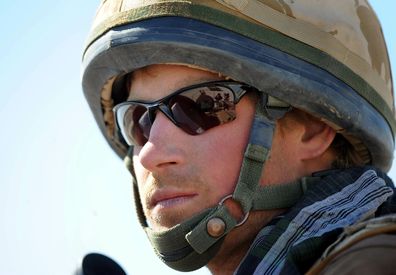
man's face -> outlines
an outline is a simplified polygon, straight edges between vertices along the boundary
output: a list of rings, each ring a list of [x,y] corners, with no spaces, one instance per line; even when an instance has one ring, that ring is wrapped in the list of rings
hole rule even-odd
[[[159,231],[169,228],[206,209],[214,206],[224,197],[233,193],[237,180],[255,109],[254,99],[246,95],[236,106],[237,117],[234,121],[212,128],[199,135],[192,136],[186,133],[175,125],[162,113],[158,112],[152,126],[148,141],[144,146],[135,147],[133,161],[143,210],[148,222],[153,229]],[[138,100],[152,101],[162,98],[179,89],[194,84],[221,79],[218,75],[209,72],[177,65],[156,65],[134,72],[129,99]]]

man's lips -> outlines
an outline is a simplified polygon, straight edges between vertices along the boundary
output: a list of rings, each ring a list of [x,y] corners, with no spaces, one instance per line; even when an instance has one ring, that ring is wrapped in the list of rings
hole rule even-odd
[[[193,192],[178,191],[172,190],[163,190],[159,191],[155,191],[154,193],[149,200],[149,207],[152,208],[156,207],[160,207],[162,208],[175,206],[183,203],[191,199],[196,196],[197,196],[197,194]]]

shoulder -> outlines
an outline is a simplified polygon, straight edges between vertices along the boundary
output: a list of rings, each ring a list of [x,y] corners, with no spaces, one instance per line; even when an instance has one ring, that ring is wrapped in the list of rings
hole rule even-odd
[[[357,274],[361,275],[368,274],[395,274],[396,266],[396,214],[392,214],[381,217],[373,218],[346,228],[337,241],[326,250],[322,256],[313,267],[309,270],[307,274],[324,274],[328,275],[337,274]]]

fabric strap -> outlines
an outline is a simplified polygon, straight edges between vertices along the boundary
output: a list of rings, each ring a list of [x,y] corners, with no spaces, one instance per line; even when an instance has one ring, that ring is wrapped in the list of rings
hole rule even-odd
[[[259,187],[254,194],[252,210],[265,210],[283,208],[288,208],[293,206],[303,195],[310,185],[314,184],[321,178],[317,177],[305,177],[293,182],[284,184],[261,186]]]

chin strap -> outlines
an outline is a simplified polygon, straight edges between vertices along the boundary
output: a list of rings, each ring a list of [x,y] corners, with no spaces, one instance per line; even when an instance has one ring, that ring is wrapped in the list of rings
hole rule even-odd
[[[145,219],[140,201],[132,163],[132,149],[128,151],[125,162],[134,179],[134,197],[139,219],[159,258],[172,268],[181,271],[193,271],[207,264],[217,252],[225,236],[234,228],[242,224],[247,218],[250,210],[262,210],[291,207],[301,196],[305,188],[301,181],[283,185],[260,186],[260,180],[264,165],[269,155],[275,126],[275,121],[289,111],[290,107],[265,94],[261,94],[261,101],[257,105],[249,140],[244,156],[240,174],[236,188],[233,194],[224,198],[218,205],[199,214],[165,231],[155,232],[149,228]],[[227,207],[225,201],[232,200],[239,205],[243,213],[242,217],[234,217]]]

